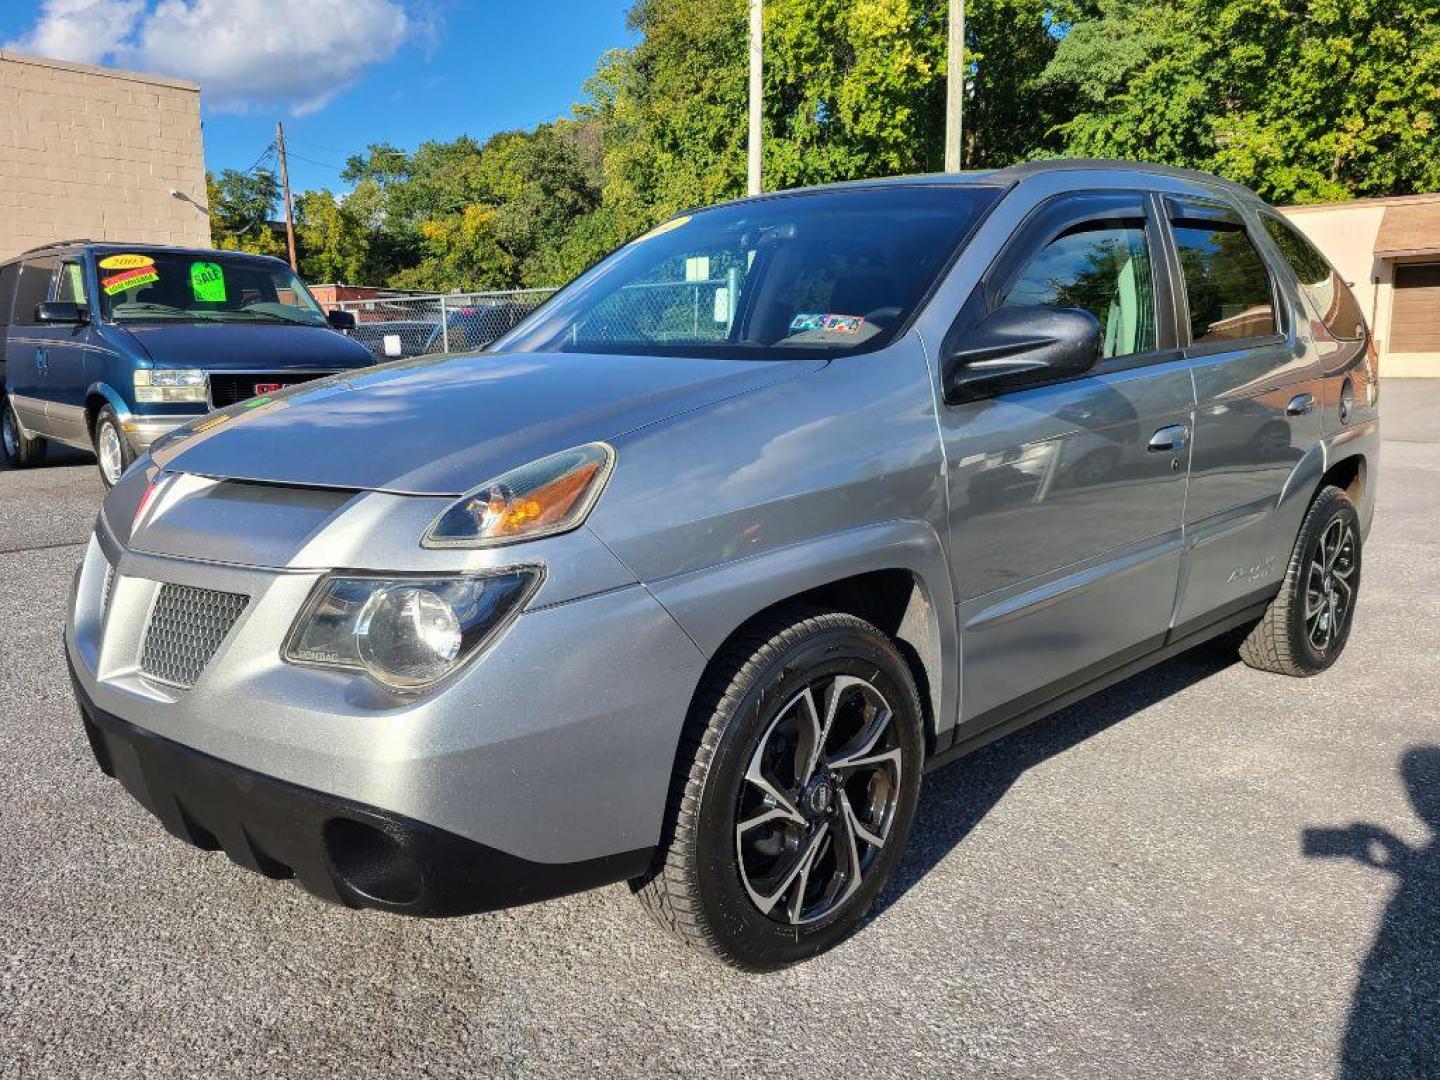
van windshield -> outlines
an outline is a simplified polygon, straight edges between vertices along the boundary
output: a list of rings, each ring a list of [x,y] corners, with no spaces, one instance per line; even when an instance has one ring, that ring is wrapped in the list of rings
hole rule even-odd
[[[325,315],[295,274],[282,264],[210,253],[139,250],[101,251],[95,256],[102,318],[120,323],[149,321],[275,323],[326,326]]]
[[[622,248],[570,285],[492,348],[498,351],[563,351],[772,359],[825,356],[867,351],[884,346],[908,319],[984,211],[999,197],[999,189],[976,186],[897,185],[783,195],[728,205],[672,219]]]

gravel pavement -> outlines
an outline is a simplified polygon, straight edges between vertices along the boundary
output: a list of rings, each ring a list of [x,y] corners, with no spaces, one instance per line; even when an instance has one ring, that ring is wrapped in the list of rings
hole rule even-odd
[[[92,464],[79,454],[30,473],[0,472],[0,960],[0,1077],[714,1075],[778,1076],[1217,1077],[1440,1076],[1440,540],[1440,381],[1386,383],[1380,515],[1366,551],[1361,604],[1347,653],[1327,675],[1301,682],[1248,670],[1223,646],[1204,647],[1118,686],[927,779],[912,845],[896,882],[867,926],[831,954],[776,976],[743,976],[698,961],[661,938],[622,885],[511,912],[434,923],[337,909],[175,841],[91,761],[69,693],[59,642],[66,593],[101,492]]]

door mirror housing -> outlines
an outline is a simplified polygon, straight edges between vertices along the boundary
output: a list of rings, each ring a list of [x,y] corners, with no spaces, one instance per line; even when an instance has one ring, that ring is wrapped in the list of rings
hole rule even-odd
[[[1092,369],[1101,357],[1102,333],[1099,320],[1091,313],[1078,308],[1029,306],[999,308],[987,315],[975,328],[962,336],[947,356],[944,370],[946,398],[951,405],[1007,391],[1080,375]]]
[[[356,327],[356,317],[352,312],[341,310],[329,310],[326,315],[327,323],[334,329],[341,331],[350,331]]]
[[[87,308],[83,305],[68,301],[46,301],[37,305],[35,315],[36,322],[47,324],[83,324],[89,321]]]

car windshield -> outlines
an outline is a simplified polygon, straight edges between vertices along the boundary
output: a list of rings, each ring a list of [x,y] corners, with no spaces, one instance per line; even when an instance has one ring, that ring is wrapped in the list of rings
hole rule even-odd
[[[880,348],[903,326],[980,216],[1001,194],[997,189],[978,186],[900,185],[786,195],[737,203],[674,218],[622,248],[570,285],[492,348],[511,351],[562,351],[771,359],[838,355]]]
[[[275,323],[326,326],[325,314],[290,268],[279,263],[210,253],[138,250],[99,252],[96,257],[102,318],[123,323],[149,321]]]

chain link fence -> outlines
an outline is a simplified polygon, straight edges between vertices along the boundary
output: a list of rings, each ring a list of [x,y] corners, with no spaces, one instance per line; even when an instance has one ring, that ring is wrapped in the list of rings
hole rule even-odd
[[[330,307],[355,314],[356,325],[350,336],[371,350],[378,360],[446,352],[479,350],[509,330],[557,290],[545,288],[496,292],[384,297],[371,300],[340,301]]]
[[[394,297],[339,302],[331,306],[355,314],[357,324],[350,336],[370,348],[378,361],[434,353],[478,350],[503,335],[557,290],[548,288],[497,292]],[[633,341],[689,343],[726,340],[734,319],[739,281],[728,278],[639,283],[625,287],[602,299],[575,331],[587,340],[601,342]]]

